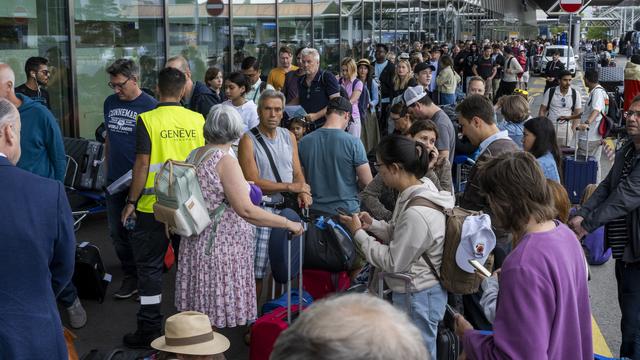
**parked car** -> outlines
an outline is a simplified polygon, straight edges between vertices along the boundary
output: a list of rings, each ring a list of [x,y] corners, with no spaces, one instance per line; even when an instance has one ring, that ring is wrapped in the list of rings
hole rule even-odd
[[[574,54],[573,48],[569,47],[566,45],[547,45],[544,49],[542,58],[540,64],[540,71],[543,72],[546,67],[547,63],[552,60],[553,53],[557,51],[560,53],[560,61],[565,65],[565,69],[568,69],[574,76],[576,72],[576,63],[579,56]],[[569,52],[569,64],[567,67],[567,48]]]

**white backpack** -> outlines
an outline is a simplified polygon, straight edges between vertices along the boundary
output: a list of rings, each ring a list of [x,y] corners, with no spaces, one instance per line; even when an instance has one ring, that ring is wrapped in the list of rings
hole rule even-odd
[[[165,224],[169,232],[183,236],[190,236],[199,235],[211,224],[212,220],[203,197],[196,171],[196,167],[213,152],[218,149],[212,148],[204,152],[196,161],[195,157],[198,149],[191,152],[186,161],[167,160],[156,174],[154,184],[156,200],[153,206],[155,220]],[[222,213],[216,209],[213,217],[219,217]]]

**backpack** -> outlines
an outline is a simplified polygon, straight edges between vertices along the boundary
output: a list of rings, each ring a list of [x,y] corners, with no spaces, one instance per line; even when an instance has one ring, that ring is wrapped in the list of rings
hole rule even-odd
[[[570,87],[571,89],[572,103],[571,110],[572,114],[575,109],[577,98],[577,94],[576,90],[572,87]],[[556,90],[556,87],[552,87],[548,89],[549,93],[547,105],[547,111],[548,109],[549,111],[551,102]]]
[[[304,238],[304,268],[322,270],[335,273],[352,269],[357,256],[356,249],[354,241],[348,231],[335,221],[327,217],[320,216],[314,222],[306,231]]]
[[[184,236],[190,236],[199,235],[212,222],[201,190],[196,171],[197,166],[207,157],[217,149],[210,148],[196,160],[195,157],[197,150],[192,151],[186,161],[167,160],[156,174],[154,184],[155,194],[157,199],[153,206],[155,220],[165,224],[169,232]],[[214,218],[219,219],[223,210],[224,203],[214,211]]]
[[[369,106],[369,98],[370,96],[368,87],[366,83],[363,83],[363,89],[358,101],[358,107],[361,119],[361,121],[364,121],[366,117]],[[355,88],[356,81],[360,81],[360,80],[356,78],[352,85],[352,92]]]
[[[451,209],[444,209],[440,206],[435,204],[429,200],[421,197],[416,197],[410,201],[406,208],[414,206],[422,206],[431,208],[441,212],[446,216],[446,229],[440,274],[436,271],[435,267],[429,258],[426,252],[422,254],[422,258],[426,261],[434,275],[448,292],[461,295],[466,295],[476,293],[481,285],[483,278],[474,273],[469,273],[459,268],[456,262],[456,253],[461,241],[462,228],[464,221],[467,216],[479,215],[483,212],[468,210],[457,206]],[[488,256],[484,265],[490,272],[493,267],[493,254]]]
[[[614,96],[610,94],[603,88],[601,88],[606,94],[605,102],[605,106],[606,112],[604,111],[601,112],[602,118],[598,127],[598,134],[605,138],[609,136],[613,128],[620,125],[621,116],[620,109]]]

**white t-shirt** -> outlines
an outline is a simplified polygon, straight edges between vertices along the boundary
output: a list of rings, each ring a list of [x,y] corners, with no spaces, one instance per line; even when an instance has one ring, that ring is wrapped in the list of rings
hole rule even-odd
[[[608,104],[608,95],[605,89],[598,85],[598,86],[591,91],[588,99],[583,111],[580,122],[585,124],[594,109],[601,113],[606,111],[606,107]],[[602,115],[598,115],[595,119],[595,121],[589,125],[588,141],[594,141],[601,140],[602,136],[598,132],[598,128],[602,119]],[[585,140],[585,132],[581,130],[578,134],[578,138],[581,140]]]
[[[542,105],[546,106],[549,105],[548,112],[548,118],[555,123],[560,116],[571,116],[573,103],[572,88],[570,87],[565,95],[562,94],[559,86],[557,86],[550,104],[549,103],[549,93],[551,89],[548,89],[544,94]],[[574,89],[576,96],[576,104],[575,109],[578,110],[582,108],[582,101],[580,92]]]
[[[253,101],[249,100],[242,105],[237,107],[232,104],[231,100],[226,100],[223,104],[232,106],[239,112],[244,122],[245,126],[243,133],[255,127],[259,124],[259,120],[257,112],[257,106]]]

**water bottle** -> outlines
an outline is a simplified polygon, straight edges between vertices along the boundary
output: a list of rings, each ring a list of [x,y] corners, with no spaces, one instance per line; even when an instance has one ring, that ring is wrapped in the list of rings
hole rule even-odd
[[[135,228],[136,223],[136,219],[132,216],[129,216],[125,221],[124,228],[129,231],[133,231]]]

